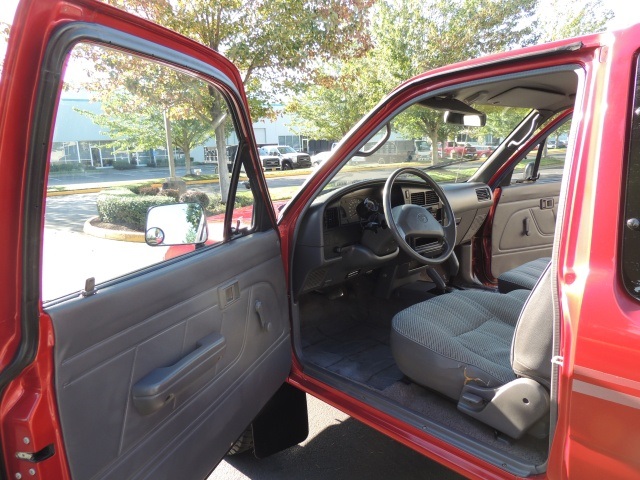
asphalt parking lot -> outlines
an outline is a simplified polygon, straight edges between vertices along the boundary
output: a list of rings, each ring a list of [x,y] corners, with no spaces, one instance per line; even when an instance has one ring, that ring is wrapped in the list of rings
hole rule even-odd
[[[376,480],[400,479],[405,480],[456,480],[464,478],[456,473],[404,446],[330,406],[308,395],[307,398],[309,411],[310,431],[309,437],[302,443],[265,459],[256,459],[250,452],[232,457],[226,457],[207,480],[238,480],[243,479],[262,480],[289,479],[320,480],[355,480],[359,479]]]

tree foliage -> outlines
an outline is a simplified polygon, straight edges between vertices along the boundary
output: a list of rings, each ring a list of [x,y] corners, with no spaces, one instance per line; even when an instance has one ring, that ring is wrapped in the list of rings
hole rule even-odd
[[[293,2],[286,0],[107,0],[107,2],[165,26],[193,39],[226,56],[241,70],[254,119],[274,114],[271,108],[275,95],[314,78],[314,73],[322,61],[332,58],[347,58],[368,47],[367,11],[373,0],[334,0]],[[214,124],[218,158],[226,158],[225,130],[226,106],[223,98],[214,88],[209,88],[210,101],[200,103],[207,106],[209,121]],[[219,168],[222,197],[226,199],[229,183],[227,168]],[[186,100],[183,90],[174,89],[173,94]]]
[[[288,106],[288,110],[296,115],[302,133],[315,138],[322,138],[327,131],[326,118],[341,118],[341,133],[352,126],[358,118],[387,92],[403,81],[423,71],[510,47],[526,45],[535,41],[535,0],[522,0],[511,2],[471,0],[385,0],[377,3],[373,10],[371,32],[373,47],[366,55],[347,64],[335,62],[330,65],[326,75],[329,80],[313,87],[304,95]],[[452,130],[442,122],[442,113],[426,109],[413,109],[395,122],[399,131],[413,132],[414,138],[430,137],[434,146]],[[435,162],[438,149],[433,149]],[[362,100],[353,102],[354,97]]]
[[[372,56],[366,56],[358,59],[344,62],[336,65],[336,70],[319,77],[318,82],[307,89],[305,94],[292,99],[287,106],[286,111],[293,114],[296,119],[295,125],[289,125],[293,132],[319,139],[338,139],[345,135],[356,122],[362,117],[365,112],[374,106],[384,93],[384,86],[380,84]]]
[[[172,159],[173,145],[184,151],[187,170],[190,171],[190,150],[215,134],[210,115],[217,98],[211,93],[204,82],[165,66],[130,55],[96,46],[82,45],[80,49],[82,57],[90,60],[95,71],[84,86],[94,92],[98,92],[102,107],[102,113],[98,115],[82,111],[98,125],[106,129],[105,134],[114,140],[114,145],[120,147],[133,147],[140,150],[160,147],[165,145],[170,155],[170,175],[175,177],[175,169]],[[167,130],[171,132],[167,137]]]
[[[613,11],[605,6],[603,0],[542,0],[540,7],[540,41],[545,42],[603,31],[606,27],[608,22],[614,17]]]
[[[256,118],[272,115],[271,105],[278,94],[314,82],[319,66],[330,60],[350,58],[370,48],[368,11],[374,0],[325,0],[321,1],[255,0],[107,0],[107,2],[167,27],[195,40],[224,55],[240,69],[250,101],[252,115]]]
[[[308,89],[304,94],[291,102],[286,108],[296,116],[299,133],[313,138],[336,137],[327,133],[343,132],[356,123],[358,119],[386,93],[402,82],[424,71],[487,54],[529,45],[553,39],[601,30],[612,17],[612,13],[603,8],[602,0],[590,0],[585,3],[578,0],[518,0],[507,2],[496,0],[381,0],[374,5],[371,26],[371,40],[374,47],[362,57],[346,63],[338,61],[330,63],[325,70],[325,81]],[[460,129],[444,124],[441,112],[425,109],[410,109],[394,121],[394,127],[409,138],[419,139],[430,138],[434,146]],[[512,109],[501,111],[481,132],[504,138],[521,112]],[[326,126],[331,119],[339,129]],[[433,148],[433,160],[437,160],[437,149]],[[351,72],[360,71],[362,75],[354,77]]]

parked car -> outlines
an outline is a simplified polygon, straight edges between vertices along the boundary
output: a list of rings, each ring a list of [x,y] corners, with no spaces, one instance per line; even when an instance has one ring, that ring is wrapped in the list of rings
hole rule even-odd
[[[440,145],[440,156],[453,159],[460,159],[465,158],[470,159],[475,158],[476,154],[476,148],[471,145],[467,143],[460,143],[453,141],[448,141],[443,144],[445,145]]]
[[[311,155],[311,160],[312,166],[316,167],[319,166],[327,160],[330,156],[332,152],[330,151],[323,151],[325,152],[320,152],[312,156]]]
[[[482,145],[476,147],[476,158],[480,159],[484,159],[489,157],[492,154],[496,147],[494,146]]]
[[[218,53],[145,20],[93,0],[23,1],[13,23],[0,89],[0,225],[2,229],[0,315],[0,421],[4,478],[200,479],[206,477],[230,448],[250,447],[259,458],[301,442],[308,432],[305,394],[313,395],[428,457],[470,478],[640,478],[640,203],[640,59],[640,26],[510,51],[425,72],[396,88],[353,128],[334,151],[335,169],[319,168],[278,214],[271,204],[239,71]],[[47,208],[48,161],[67,64],[91,47],[91,58],[120,62],[130,75],[164,69],[189,78],[189,87],[221,97],[237,143],[228,198],[216,235],[207,236],[201,204],[159,205],[143,235],[148,244],[96,240],[77,231],[51,231],[48,220],[61,211]],[[383,148],[395,125],[428,109],[461,130],[466,116],[481,120],[486,104],[528,111],[486,162],[445,162],[391,171],[385,165],[354,168],[347,163],[373,138],[378,139],[367,154]],[[566,155],[541,159],[547,136],[568,125],[571,139]],[[163,260],[168,244],[191,246],[185,254]],[[238,187],[239,161],[252,181],[249,190]],[[114,209],[130,212],[134,193]],[[485,99],[483,104],[468,104],[468,98]]]
[[[262,147],[266,152],[267,155],[279,157],[282,170],[288,170],[300,168],[307,168],[312,165],[310,156],[305,153],[296,152],[296,150],[289,146],[283,145],[267,145]]]

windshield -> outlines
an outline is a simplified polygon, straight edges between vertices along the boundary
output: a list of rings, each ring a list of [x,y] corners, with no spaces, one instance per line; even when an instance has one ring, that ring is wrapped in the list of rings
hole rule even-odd
[[[391,120],[391,135],[381,146],[377,144],[386,136],[386,126],[381,128],[362,149],[349,159],[323,191],[327,191],[341,186],[379,178],[386,178],[396,169],[402,167],[416,167],[426,170],[433,179],[440,183],[457,183],[467,181],[480,167],[499,145],[530,111],[530,109],[489,106],[475,107],[487,115],[486,125],[482,127],[472,127],[444,123],[443,112],[418,104],[414,104]],[[361,154],[377,147],[379,148],[369,155]]]
[[[281,154],[296,153],[296,152],[292,147],[288,146],[281,146],[277,148],[280,153]]]

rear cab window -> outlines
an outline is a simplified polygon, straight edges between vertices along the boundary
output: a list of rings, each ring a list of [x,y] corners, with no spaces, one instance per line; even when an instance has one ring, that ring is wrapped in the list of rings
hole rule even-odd
[[[624,220],[622,226],[622,244],[621,267],[623,282],[628,293],[640,301],[640,178],[640,60],[637,60],[634,101],[632,110],[631,129],[631,136],[628,154],[628,160],[626,180],[626,190],[624,210]]]

